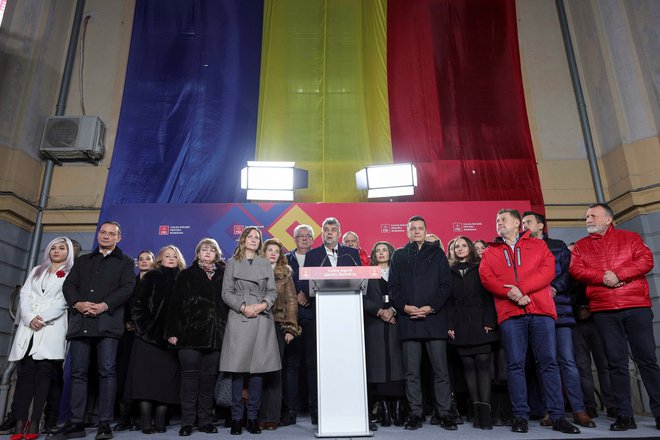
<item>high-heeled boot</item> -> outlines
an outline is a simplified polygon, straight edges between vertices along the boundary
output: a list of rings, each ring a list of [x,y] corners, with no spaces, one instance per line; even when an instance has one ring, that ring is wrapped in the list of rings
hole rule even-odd
[[[480,402],[480,411],[481,429],[488,430],[494,429],[493,428],[492,415],[491,411],[491,407],[489,403]]]
[[[381,426],[388,427],[392,425],[391,408],[392,403],[388,401],[384,400],[380,401],[381,411]]]
[[[481,428],[482,427],[481,416],[481,407],[482,403],[480,402],[477,402],[473,403],[473,427],[477,429]]]
[[[401,427],[405,425],[407,418],[406,410],[405,407],[404,402],[400,400],[395,400],[392,405],[392,419],[394,426]]]

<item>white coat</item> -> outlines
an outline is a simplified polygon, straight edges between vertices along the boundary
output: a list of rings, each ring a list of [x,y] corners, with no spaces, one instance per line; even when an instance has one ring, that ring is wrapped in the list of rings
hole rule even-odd
[[[49,274],[47,269],[41,276],[35,278],[35,267],[30,274],[21,290],[19,303],[20,313],[20,319],[8,360],[15,361],[23,359],[26,355],[30,355],[36,360],[63,360],[66,352],[67,313],[68,306],[62,291],[62,286],[66,276],[60,278],[55,273]],[[30,323],[37,315],[41,316],[46,324],[42,329],[35,331],[29,327]],[[30,352],[26,353],[31,339],[33,340]],[[42,284],[45,280],[44,290],[42,292]]]

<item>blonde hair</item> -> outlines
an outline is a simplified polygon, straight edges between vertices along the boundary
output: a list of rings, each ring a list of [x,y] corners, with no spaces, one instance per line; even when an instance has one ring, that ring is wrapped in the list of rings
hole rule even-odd
[[[216,240],[207,237],[202,239],[197,245],[195,249],[195,257],[198,258],[200,250],[201,250],[202,246],[207,245],[214,249],[216,253],[216,257],[215,258],[214,263],[216,263],[223,260],[222,256],[222,252]]]
[[[164,256],[164,254],[168,249],[173,251],[177,257],[177,266],[180,271],[186,268],[186,262],[184,257],[179,248],[173,245],[166,245],[160,249],[154,263],[154,268],[162,267],[162,263]]]
[[[245,243],[247,236],[253,230],[257,231],[259,238],[259,244],[254,254],[261,256],[262,254],[262,234],[259,228],[255,226],[249,226],[244,229],[239,238],[238,243],[234,251],[233,256],[234,260],[240,261],[244,259],[246,250],[245,247]]]

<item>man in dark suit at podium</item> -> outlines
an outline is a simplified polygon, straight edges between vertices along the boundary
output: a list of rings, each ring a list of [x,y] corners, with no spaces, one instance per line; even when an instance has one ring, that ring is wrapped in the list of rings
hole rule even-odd
[[[325,219],[322,225],[322,233],[323,245],[310,250],[305,256],[304,267],[339,266],[361,266],[359,253],[357,249],[349,248],[338,243],[341,233],[341,227],[339,222],[334,216]],[[315,322],[303,329],[303,334],[307,341],[313,341],[313,345],[309,343],[305,344],[306,356],[308,368],[313,360],[312,372],[308,372],[308,376],[314,375],[314,379],[309,379],[310,414],[313,425],[318,423],[318,394],[316,376],[317,372],[316,365],[316,329]],[[311,309],[315,311],[314,298],[310,298],[310,290],[309,281],[301,281],[301,286]]]

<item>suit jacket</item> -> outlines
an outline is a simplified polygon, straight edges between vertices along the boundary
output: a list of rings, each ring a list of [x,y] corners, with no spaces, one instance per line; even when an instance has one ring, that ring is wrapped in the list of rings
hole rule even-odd
[[[325,245],[320,245],[322,246],[310,250],[306,255],[305,260],[304,267],[327,267],[332,266],[329,257],[328,259]],[[344,246],[339,243],[337,251],[337,266],[361,266],[359,251],[356,249]],[[305,295],[309,298],[309,281],[301,281],[300,284]]]
[[[62,291],[62,286],[66,277],[59,277],[55,274],[48,275],[48,269],[38,277],[35,277],[36,266],[30,274],[21,290],[19,303],[20,307],[20,320],[9,356],[9,361],[17,361],[22,359],[27,355],[32,355],[35,360],[49,359],[53,360],[64,359],[66,346],[67,316],[67,304]],[[38,331],[34,331],[28,325],[37,315],[41,316],[46,325]],[[33,340],[32,347],[29,353],[26,352],[31,339]],[[46,283],[44,292],[41,287],[43,279]]]

